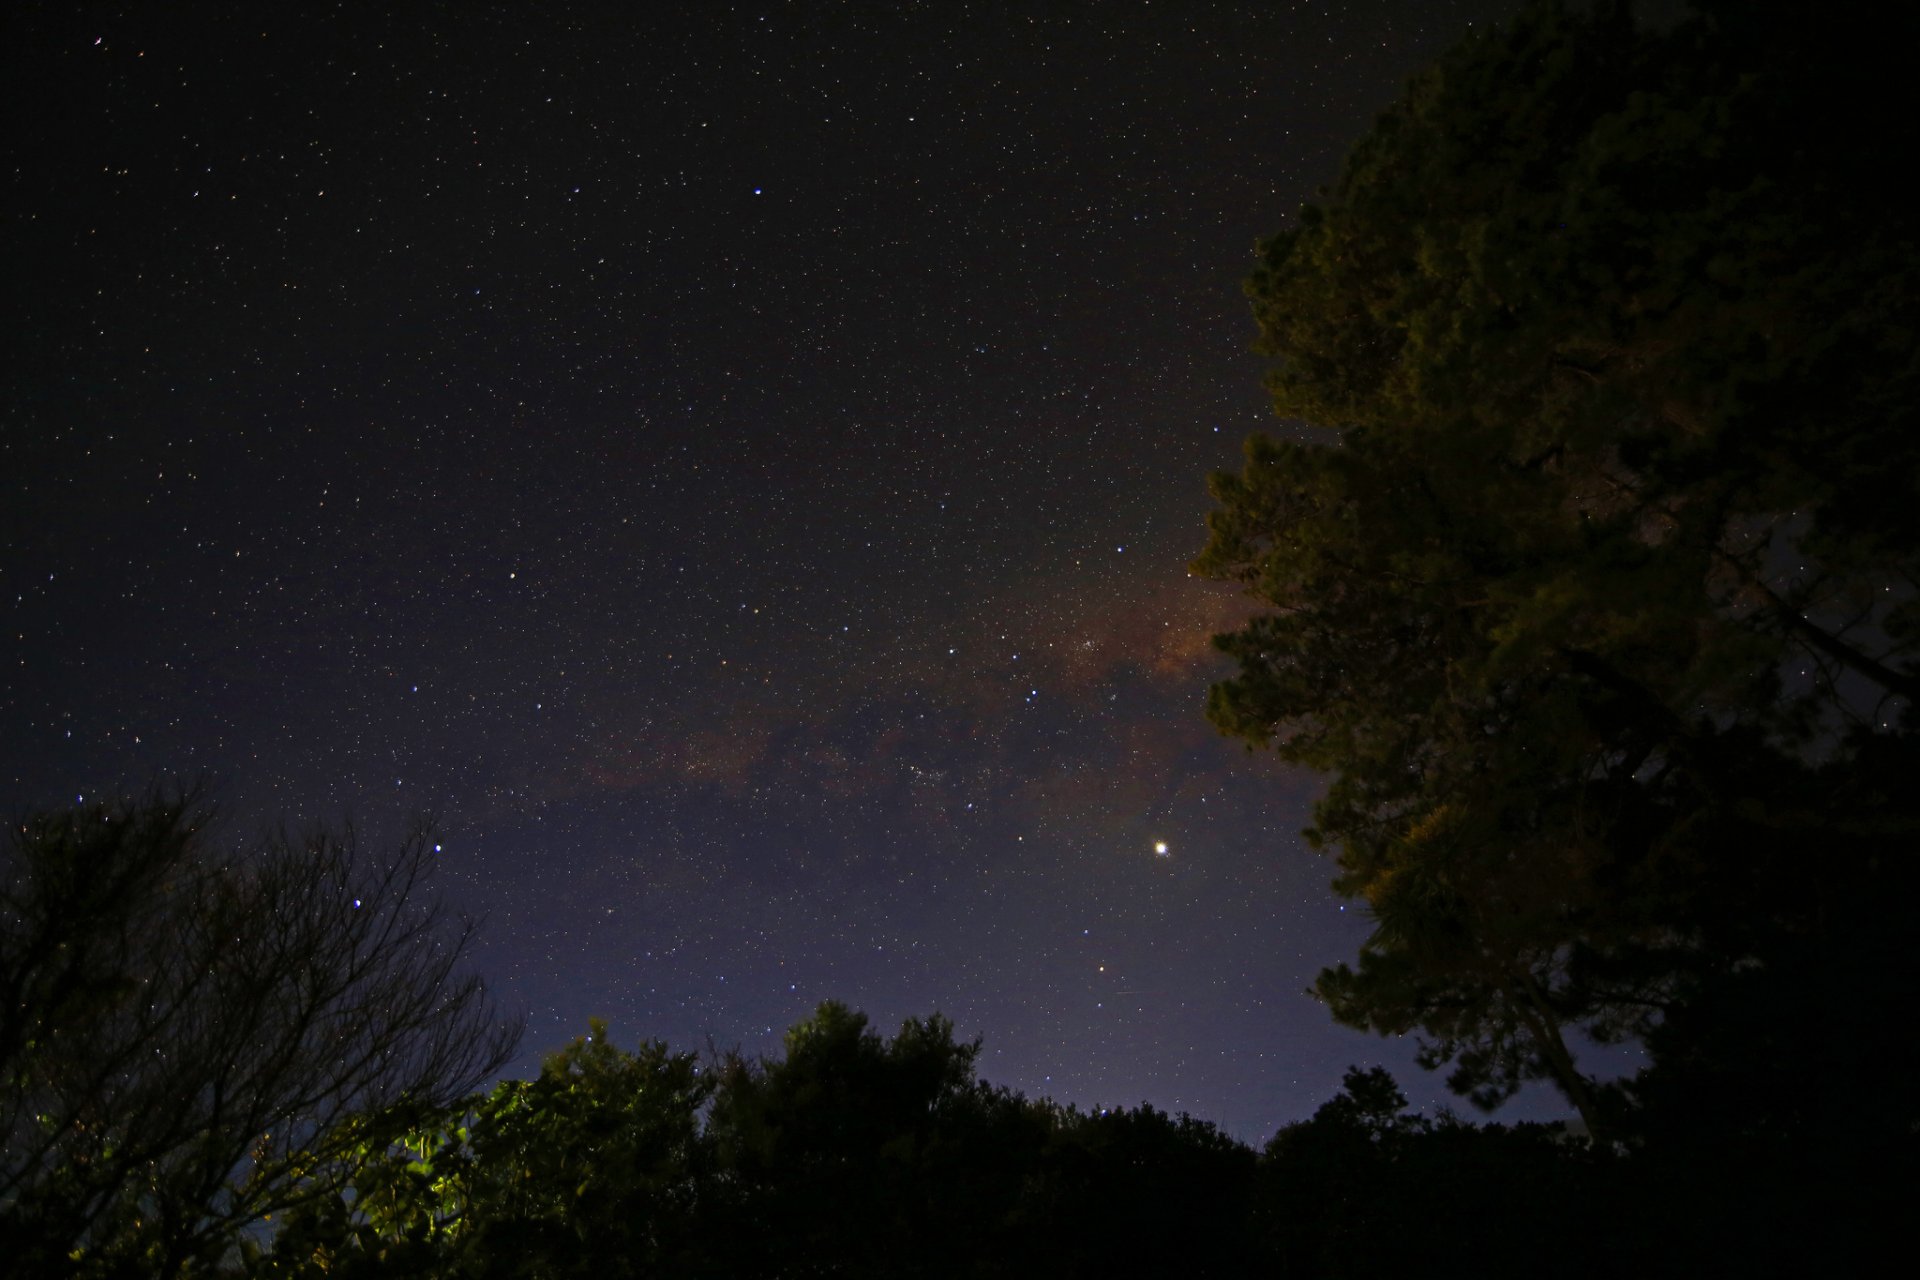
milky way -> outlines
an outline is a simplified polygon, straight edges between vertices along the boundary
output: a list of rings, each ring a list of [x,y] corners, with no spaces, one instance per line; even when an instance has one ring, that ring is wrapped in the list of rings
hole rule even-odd
[[[222,780],[234,826],[352,816],[376,844],[416,813],[438,814],[444,892],[486,920],[480,968],[531,1019],[524,1066],[604,1015],[618,1040],[764,1049],[823,998],[852,1002],[884,1026],[937,1009],[983,1040],[987,1078],[1079,1104],[1154,1102],[1258,1139],[1327,1098],[1346,1063],[1388,1063],[1423,1104],[1444,1091],[1409,1066],[1413,1046],[1339,1030],[1302,990],[1366,934],[1298,835],[1317,784],[1216,737],[1201,710],[1219,665],[1206,644],[1243,606],[1184,570],[1204,540],[1204,477],[1268,420],[1239,279],[1409,75],[1502,3],[1333,5],[891,6],[354,6],[17,5],[4,22],[9,343],[4,426],[6,655],[0,773],[16,806],[207,772]]]

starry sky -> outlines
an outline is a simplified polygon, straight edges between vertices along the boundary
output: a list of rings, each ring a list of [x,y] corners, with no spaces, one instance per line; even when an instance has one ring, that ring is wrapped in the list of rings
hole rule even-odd
[[[1067,1102],[1185,1109],[1256,1141],[1330,1097],[1346,1064],[1388,1064],[1418,1104],[1445,1097],[1403,1043],[1338,1029],[1302,989],[1366,935],[1298,836],[1319,783],[1217,737],[1202,717],[1206,686],[1225,672],[1207,645],[1245,606],[1184,568],[1204,542],[1205,477],[1269,420],[1240,285],[1258,237],[1280,230],[1409,75],[1510,2],[1337,4],[10,4],[0,23],[6,357],[0,440],[0,595],[6,610],[0,777],[12,808],[212,774],[236,825],[351,817],[375,845],[420,812],[438,815],[443,894],[486,921],[476,965],[530,1025],[520,1070],[605,1015],[617,1041],[764,1050],[823,998],[845,999],[885,1028],[938,1009],[984,1043],[984,1077]],[[1509,1114],[1560,1115],[1550,1095],[1529,1094]]]

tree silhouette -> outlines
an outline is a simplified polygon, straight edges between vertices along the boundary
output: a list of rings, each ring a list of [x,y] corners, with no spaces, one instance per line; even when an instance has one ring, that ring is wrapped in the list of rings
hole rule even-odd
[[[1023,1097],[974,1078],[978,1045],[956,1042],[945,1018],[909,1019],[892,1039],[872,1031],[864,1015],[831,1001],[788,1031],[781,1058],[717,1057],[707,1069],[657,1043],[629,1053],[612,1047],[602,1024],[547,1061],[537,1081],[507,1081],[390,1139],[383,1136],[345,1154],[344,1194],[314,1197],[280,1221],[270,1251],[250,1250],[248,1273],[259,1277],[378,1276],[793,1275],[959,1277],[1031,1274],[1097,1277],[1133,1266],[1203,1276],[1244,1274],[1254,1259],[1246,1228],[1255,1154],[1208,1123],[1143,1107],[1086,1113]]]
[[[9,831],[0,901],[0,1083],[6,1151],[0,1166],[0,1246],[24,1273],[175,1275],[190,1263],[209,1264],[249,1225],[318,1192],[327,1162],[345,1143],[364,1140],[364,1117],[433,1109],[462,1096],[507,1060],[520,1029],[497,1018],[479,979],[462,974],[472,926],[453,927],[422,893],[435,848],[425,827],[412,832],[389,859],[362,860],[351,833],[276,837],[248,850],[220,844],[210,833],[211,809],[197,788],[23,816]]]
[[[831,1000],[788,1032],[781,1060],[727,1059],[712,1111],[710,1130],[731,1191],[713,1233],[731,1272],[807,1275],[965,1275],[1006,1248],[1003,1226],[1021,1191],[1023,1174],[1046,1134],[1046,1114],[974,1077],[979,1045],[955,1042],[951,1023],[940,1016],[908,1020],[890,1041],[869,1029],[866,1016]]]
[[[1867,779],[1869,756],[1920,763],[1909,728],[1920,625],[1920,353],[1920,265],[1912,210],[1865,179],[1886,152],[1823,127],[1833,101],[1872,105],[1857,68],[1804,55],[1801,25],[1760,9],[1724,5],[1664,32],[1638,29],[1619,4],[1584,12],[1543,2],[1502,31],[1473,38],[1418,81],[1354,151],[1330,197],[1268,243],[1249,286],[1277,412],[1332,433],[1318,442],[1250,440],[1242,473],[1214,477],[1211,537],[1195,571],[1241,584],[1269,610],[1218,642],[1240,670],[1213,691],[1208,713],[1221,730],[1333,775],[1310,835],[1340,852],[1339,891],[1367,901],[1377,925],[1357,961],[1325,971],[1315,988],[1340,1020],[1390,1034],[1421,1032],[1428,1065],[1453,1064],[1452,1086],[1490,1108],[1531,1078],[1552,1080],[1602,1138],[1616,1132],[1628,1093],[1600,1087],[1577,1063],[1575,1030],[1605,1042],[1690,1025],[1684,1011],[1705,992],[1836,940],[1835,923],[1857,901],[1910,901],[1920,815],[1911,800]],[[1913,962],[1884,948],[1868,980],[1902,989]],[[1878,119],[1911,134],[1910,115],[1887,100]]]

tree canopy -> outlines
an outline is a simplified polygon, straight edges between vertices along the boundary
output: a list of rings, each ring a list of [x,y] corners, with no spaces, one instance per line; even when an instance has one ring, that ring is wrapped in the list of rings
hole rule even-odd
[[[341,1194],[312,1200],[280,1226],[270,1251],[254,1251],[248,1266],[258,1276],[356,1275],[549,1276],[705,1275],[962,1276],[1019,1274],[1106,1275],[1141,1260],[1189,1275],[1243,1275],[1252,1252],[1248,1212],[1256,1155],[1206,1122],[1142,1107],[1084,1112],[1026,1098],[976,1078],[977,1043],[957,1042],[946,1018],[908,1019],[891,1039],[871,1030],[865,1015],[829,1001],[787,1032],[781,1057],[676,1054],[657,1042],[628,1053],[610,1045],[604,1023],[547,1060],[534,1081],[509,1080],[430,1119],[394,1143],[377,1136],[340,1161]]]
[[[1913,735],[1920,615],[1920,269],[1914,216],[1878,174],[1915,125],[1868,69],[1808,52],[1827,36],[1764,6],[1712,5],[1665,31],[1636,26],[1625,6],[1544,4],[1456,49],[1378,120],[1326,197],[1265,245],[1249,288],[1277,414],[1317,430],[1249,440],[1242,472],[1218,475],[1199,574],[1239,583],[1267,609],[1218,642],[1239,672],[1213,690],[1208,713],[1221,730],[1331,776],[1310,836],[1339,852],[1338,890],[1368,903],[1377,927],[1355,963],[1326,970],[1315,987],[1339,1019],[1386,1033],[1421,1032],[1430,1063],[1452,1063],[1454,1087],[1493,1107],[1530,1078],[1554,1081],[1599,1134],[1652,1092],[1602,1088],[1577,1063],[1577,1036],[1644,1039],[1675,1077],[1758,1049],[1724,1035],[1712,1050],[1694,1031],[1763,988],[1782,996],[1775,1028],[1814,1018],[1812,991],[1844,972],[1886,1001],[1915,990],[1888,903],[1910,901],[1920,811],[1896,778],[1920,762]],[[1734,1110],[1781,1114],[1787,1080],[1774,1078]],[[1882,1045],[1862,1006],[1860,1023],[1822,1033]]]

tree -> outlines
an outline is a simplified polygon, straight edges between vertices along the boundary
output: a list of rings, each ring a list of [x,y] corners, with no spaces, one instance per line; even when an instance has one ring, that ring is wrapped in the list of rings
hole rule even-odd
[[[890,1040],[871,1030],[865,1015],[831,1000],[788,1031],[782,1060],[758,1060],[732,1055],[725,1062],[708,1129],[728,1177],[728,1193],[711,1220],[723,1274],[964,1276],[1011,1267],[1016,1257],[1004,1227],[1048,1130],[1047,1111],[975,1078],[979,1044],[956,1042],[951,1021],[937,1015],[907,1020]]]
[[[1201,1276],[1245,1274],[1252,1262],[1246,1226],[1255,1155],[1205,1122],[1141,1107],[1085,1113],[993,1088],[973,1076],[978,1045],[957,1042],[946,1018],[909,1019],[891,1040],[872,1031],[864,1015],[829,1001],[787,1033],[783,1058],[718,1055],[707,1069],[657,1043],[628,1054],[607,1043],[604,1025],[549,1059],[537,1081],[507,1081],[400,1136],[349,1152],[344,1194],[312,1200],[281,1221],[270,1252],[251,1254],[248,1273],[259,1277],[366,1276],[832,1275],[859,1276],[1107,1275],[1133,1265]]]
[[[1135,1108],[1052,1108],[1048,1138],[1029,1175],[1014,1223],[1026,1229],[1017,1254],[1030,1274],[1097,1278],[1127,1273],[1233,1278],[1258,1272],[1249,1229],[1256,1153],[1209,1123],[1183,1113],[1172,1117],[1144,1102]]]
[[[509,1058],[520,1028],[497,1018],[480,980],[462,973],[473,927],[449,928],[439,905],[421,897],[435,847],[425,826],[414,830],[387,861],[362,860],[352,834],[278,835],[248,850],[217,842],[203,791],[189,787],[126,801],[27,814],[10,829],[0,901],[0,1114],[7,1142],[0,1168],[0,1241],[13,1265],[32,1273],[172,1275],[218,1258],[247,1226],[327,1189],[324,1173],[344,1146],[365,1140],[364,1115],[398,1123],[462,1097]]]
[[[1920,616],[1920,284],[1914,218],[1877,179],[1889,138],[1913,135],[1912,117],[1861,67],[1807,53],[1822,36],[1761,6],[1717,5],[1663,33],[1637,28],[1621,4],[1583,13],[1546,2],[1454,51],[1375,124],[1327,198],[1266,244],[1249,287],[1277,413],[1323,429],[1314,442],[1249,440],[1243,472],[1213,477],[1209,541],[1194,570],[1240,584],[1271,609],[1217,642],[1240,669],[1212,692],[1208,714],[1222,730],[1332,776],[1309,836],[1339,849],[1339,891],[1366,900],[1378,925],[1356,963],[1324,971],[1315,989],[1340,1020],[1386,1033],[1421,1032],[1428,1065],[1453,1063],[1453,1087],[1492,1107],[1528,1079],[1551,1079],[1602,1137],[1631,1094],[1601,1088],[1577,1064],[1575,1029],[1605,1042],[1679,1026],[1700,994],[1833,940],[1847,903],[1912,900],[1906,848],[1920,832],[1914,801],[1869,779],[1868,757],[1920,763],[1912,731]],[[1866,980],[1901,989],[1913,962],[1885,945]],[[1824,129],[1837,102],[1859,113],[1853,140]]]
[[[703,1180],[712,1168],[711,1145],[703,1132],[702,1111],[712,1097],[715,1080],[692,1053],[676,1053],[656,1041],[627,1054],[611,1046],[604,1022],[594,1021],[587,1036],[548,1058],[533,1082],[505,1082],[480,1106],[470,1129],[474,1168],[469,1212],[473,1226],[469,1256],[489,1261],[540,1256],[549,1260],[540,1275],[637,1275],[681,1272],[703,1247],[693,1227]],[[472,1274],[499,1274],[498,1267],[476,1267]]]
[[[717,1189],[711,1148],[701,1121],[716,1080],[691,1053],[675,1053],[656,1041],[629,1053],[611,1045],[604,1022],[594,1019],[588,1035],[547,1056],[536,1079],[502,1081],[485,1095],[463,1100],[397,1136],[390,1126],[367,1126],[367,1141],[343,1153],[339,1194],[308,1201],[277,1230],[270,1253],[253,1255],[250,1274],[263,1277],[326,1275],[590,1276],[700,1273],[696,1217]]]
[[[1055,1112],[974,1080],[975,1045],[957,1043],[945,1018],[911,1019],[891,1041],[869,1031],[865,1016],[830,1001],[788,1032],[784,1059],[719,1055],[708,1066],[656,1043],[629,1054],[608,1044],[603,1024],[547,1061],[536,1081],[504,1081],[488,1095],[455,1106],[394,1141],[381,1138],[347,1154],[346,1194],[315,1200],[282,1223],[271,1252],[250,1259],[256,1276],[363,1275],[539,1276],[832,1274],[837,1275],[971,1275],[1015,1269],[1032,1239],[1012,1220],[1052,1126]]]
[[[1436,1120],[1407,1112],[1407,1100],[1386,1070],[1349,1068],[1340,1093],[1321,1106],[1311,1119],[1286,1126],[1268,1143],[1260,1161],[1256,1223],[1275,1270],[1281,1276],[1396,1277],[1439,1270],[1489,1276],[1534,1276],[1549,1256],[1556,1275],[1613,1275],[1660,1270],[1657,1250],[1616,1247],[1601,1177],[1605,1164],[1584,1143],[1568,1142],[1557,1125],[1473,1126],[1444,1111]],[[1578,1238],[1583,1245],[1568,1257],[1566,1244]]]

